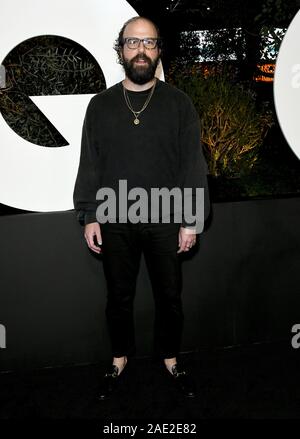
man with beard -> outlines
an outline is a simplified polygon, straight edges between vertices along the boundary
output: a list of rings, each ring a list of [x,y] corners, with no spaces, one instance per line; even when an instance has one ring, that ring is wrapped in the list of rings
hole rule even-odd
[[[118,196],[118,180],[126,180],[129,189],[139,187],[150,193],[151,188],[205,188],[205,219],[210,211],[206,177],[207,169],[200,142],[199,117],[190,99],[185,93],[155,77],[155,73],[161,54],[161,41],[157,26],[147,18],[135,17],[124,24],[115,45],[119,61],[125,69],[125,79],[93,97],[88,105],[83,127],[80,163],[74,191],[74,204],[79,220],[84,226],[84,236],[88,246],[93,252],[102,254],[104,272],[107,283],[107,295],[106,316],[112,348],[113,361],[103,379],[98,394],[99,399],[106,399],[115,388],[126,371],[128,358],[136,352],[133,307],[136,283],[142,251],[144,255],[151,282],[155,303],[154,354],[164,362],[164,372],[179,388],[185,396],[194,397],[196,392],[194,381],[178,360],[184,318],[181,299],[181,278],[180,253],[189,251],[196,243],[195,223],[168,221],[149,222],[98,222],[96,214],[97,207],[96,194],[100,187],[111,187]]]

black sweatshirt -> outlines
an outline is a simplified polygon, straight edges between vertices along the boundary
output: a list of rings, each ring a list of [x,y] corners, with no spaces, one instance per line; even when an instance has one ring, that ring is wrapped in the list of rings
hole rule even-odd
[[[206,219],[209,212],[209,198],[207,182],[207,166],[201,146],[199,117],[191,100],[187,95],[170,84],[157,80],[153,95],[147,107],[140,115],[140,125],[133,124],[134,116],[127,106],[123,94],[122,81],[92,97],[87,108],[83,125],[82,134],[80,162],[73,196],[74,206],[78,214],[77,218],[81,224],[96,222],[96,210],[101,201],[95,199],[97,191],[102,187],[111,187],[118,193],[119,180],[126,179],[128,191],[134,187],[143,187],[150,195],[150,189],[166,187],[170,189],[174,187],[187,188],[204,188],[204,210]],[[134,110],[139,111],[145,102],[149,93],[149,90],[139,92],[127,91]],[[182,225],[191,225],[186,223],[183,218]]]

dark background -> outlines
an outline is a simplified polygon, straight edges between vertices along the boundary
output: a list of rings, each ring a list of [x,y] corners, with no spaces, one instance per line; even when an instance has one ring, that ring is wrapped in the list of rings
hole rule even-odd
[[[187,254],[182,254],[183,284],[182,294],[185,318],[182,352],[189,352],[206,348],[210,349],[282,342],[291,350],[292,326],[299,322],[300,246],[299,222],[300,210],[299,198],[255,200],[236,202],[213,203],[210,221],[205,232],[199,236],[197,247]],[[1,216],[0,221],[0,257],[1,265],[0,288],[0,322],[5,325],[7,332],[7,348],[0,350],[0,371],[21,370],[77,364],[91,364],[110,357],[110,347],[105,318],[106,288],[101,257],[92,253],[85,244],[82,227],[78,224],[74,211],[54,213],[32,213],[21,215]],[[135,308],[137,358],[152,355],[152,342],[154,307],[150,283],[143,258],[138,278]]]

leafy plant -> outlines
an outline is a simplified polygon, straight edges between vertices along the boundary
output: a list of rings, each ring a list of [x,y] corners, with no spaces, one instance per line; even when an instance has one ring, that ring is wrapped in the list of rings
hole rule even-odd
[[[224,176],[231,177],[245,175],[250,172],[258,160],[258,152],[265,136],[273,123],[272,114],[266,109],[258,110],[255,103],[255,97],[251,91],[231,82],[226,72],[206,76],[194,67],[190,70],[186,69],[183,73],[174,69],[171,75],[173,83],[188,94],[193,101],[198,111],[201,123],[202,132],[201,137],[210,172],[214,176]]]

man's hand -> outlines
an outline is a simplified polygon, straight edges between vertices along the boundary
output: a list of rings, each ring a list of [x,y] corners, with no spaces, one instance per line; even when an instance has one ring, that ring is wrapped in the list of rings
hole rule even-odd
[[[98,254],[102,252],[101,248],[96,245],[94,239],[95,239],[98,244],[101,245],[102,243],[102,239],[101,234],[100,225],[97,221],[92,223],[86,224],[84,230],[84,236],[86,240],[88,247],[93,251]]]
[[[181,226],[179,232],[179,242],[178,246],[180,247],[177,253],[179,253],[183,251],[185,252],[189,251],[192,246],[196,243],[196,229],[193,229],[185,228]]]

